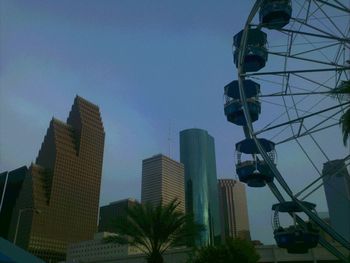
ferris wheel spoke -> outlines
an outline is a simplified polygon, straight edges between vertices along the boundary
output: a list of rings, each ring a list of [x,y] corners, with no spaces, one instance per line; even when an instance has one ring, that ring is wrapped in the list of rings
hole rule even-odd
[[[254,132],[254,135],[258,135],[267,131],[269,131],[283,126],[290,125],[294,123],[298,123],[305,119],[310,118],[314,116],[318,115],[321,113],[329,111],[340,107],[345,106],[350,104],[350,101],[335,106],[329,107],[313,113],[300,117],[293,119],[289,121],[284,122],[277,125],[271,126],[267,128]]]
[[[317,1],[324,4],[332,7],[345,12],[348,13],[350,13],[350,9],[341,3],[337,0],[333,0],[339,5],[332,4],[331,2],[323,0],[315,0]]]
[[[322,83],[319,82],[315,80],[304,76],[296,73],[293,74],[293,75],[299,78],[307,81],[314,84],[319,85],[313,90],[317,90],[322,87],[326,88],[330,91],[331,91],[335,88],[333,87],[335,86],[331,87],[324,84],[330,81],[330,80],[334,78],[334,76],[332,76]]]
[[[314,33],[313,32],[309,32],[311,37],[312,36],[317,36],[319,35],[315,32],[323,33],[320,35],[324,36],[327,36],[335,39],[339,37],[333,32],[331,33],[327,31],[323,30],[322,30],[318,27],[310,24],[306,21],[308,20],[297,18],[291,18],[291,19],[300,24],[308,28],[314,30]],[[329,26],[324,25],[324,23],[319,19],[315,17],[315,19],[314,21],[318,21],[319,23],[323,24],[324,27],[330,31],[333,31],[327,27]],[[344,38],[346,38],[345,37],[341,31],[340,35]],[[310,16],[314,16],[315,11],[312,15]],[[318,9],[322,11],[321,7]],[[308,21],[313,21],[309,19]],[[312,34],[316,34],[316,35],[311,35]],[[307,32],[303,32],[303,33],[307,33]],[[298,34],[300,34],[299,31]],[[304,34],[307,35],[309,34]],[[281,30],[283,30],[282,28]]]
[[[309,136],[326,159],[329,161],[329,159],[327,155],[326,155],[324,151],[314,138],[312,134],[308,133],[307,135]],[[303,146],[299,143],[298,139],[295,139],[302,150],[307,157],[308,159],[314,167],[316,167],[314,163],[310,157],[305,150]],[[293,106],[294,109],[298,118],[300,118],[299,111],[297,107],[296,108],[296,103],[294,99],[294,96],[292,96]],[[302,128],[306,129],[304,122],[305,119],[301,119],[298,131],[298,136],[300,133]],[[285,105],[286,108],[286,102],[285,97],[282,97],[284,105]],[[290,126],[290,127],[294,137],[295,135],[295,134],[292,126]],[[290,115],[289,114],[287,110],[287,112],[288,120],[291,121]],[[288,86],[289,78],[289,74],[287,79],[287,84]],[[321,102],[323,99],[319,101]],[[317,105],[319,102],[315,104]],[[289,87],[288,87],[289,89],[291,88]],[[312,106],[315,107],[315,106],[316,105]]]
[[[298,13],[294,18],[293,20],[291,17],[291,22],[290,20],[291,25],[290,29],[294,29],[293,28],[297,23],[298,22],[294,19],[301,19],[305,21],[311,20],[310,19],[310,17],[319,10],[317,9],[316,9],[311,12],[311,1],[309,0],[305,1],[304,1],[303,5],[302,5],[296,1],[295,1],[299,6],[300,8]],[[304,19],[300,18],[302,11],[306,11]],[[300,30],[302,26],[302,24],[299,24],[299,26],[298,30]],[[307,7],[305,7],[305,5],[307,2]]]
[[[344,34],[339,28],[328,15],[319,5],[316,0],[313,0],[313,1],[319,8],[325,17],[327,17],[327,21],[329,21],[338,32],[339,33],[345,38],[346,36]],[[325,26],[326,26],[325,24],[321,22],[322,21],[318,19],[319,22]]]
[[[315,129],[310,130],[310,129],[306,132],[299,134],[301,135],[296,136],[292,136],[288,138],[281,141],[275,142],[275,145],[279,145],[296,139],[299,138],[303,137],[307,135],[312,134],[319,132],[320,132],[329,128],[331,128],[335,126],[339,125],[339,122],[338,122],[331,124],[321,128]]]
[[[321,175],[322,177],[322,174],[318,168],[318,167],[312,159],[305,149],[299,141],[300,140],[296,139],[295,140],[297,143],[299,147],[307,158],[307,159],[309,162],[313,167],[320,177]]]
[[[314,44],[327,44],[334,43],[331,45],[339,45],[339,43],[337,42],[332,41],[334,40],[325,40],[323,41],[313,41]],[[299,42],[297,43],[293,43],[293,46],[304,46],[311,43],[309,42]],[[280,44],[276,45],[272,45],[268,47],[270,48],[276,48],[285,47],[289,45],[287,44]]]
[[[338,31],[338,33],[344,37],[344,35],[343,33],[336,24],[332,21],[331,16],[330,16],[322,9],[326,6],[323,4],[319,4],[314,0],[312,1],[316,6],[317,8],[310,14],[309,15],[311,3],[312,2],[309,0],[309,6],[307,12],[307,19],[300,21],[307,23],[307,21],[315,21],[315,20],[319,23],[325,28],[331,32],[334,31],[327,26],[322,20],[326,20],[325,19]],[[319,11],[323,13],[324,17],[317,17],[316,14]],[[315,30],[319,31],[319,28],[317,27],[311,27]],[[333,19],[336,16],[332,16]],[[322,31],[325,32],[327,31]]]
[[[316,141],[312,133],[307,133],[307,134],[311,139],[322,154],[328,162],[329,160],[330,162],[330,159],[324,150],[317,141],[317,139]],[[303,125],[304,129],[306,130],[308,129],[304,126],[306,125]]]
[[[350,41],[348,38],[343,38],[335,36],[326,32],[325,33],[327,34],[319,34],[303,31],[297,31],[295,30],[282,28],[282,29],[277,30],[281,32],[300,34],[300,35],[304,35],[321,38],[328,39],[336,40],[342,42],[349,43]],[[300,21],[298,22],[302,23],[304,22]],[[324,33],[323,30],[322,33]]]
[[[303,201],[314,193],[321,188],[324,184],[322,181],[320,184],[311,191],[301,198],[299,199],[302,201]]]
[[[325,83],[326,83],[334,77],[331,77],[327,80],[322,83],[315,81],[311,79],[306,78],[301,75],[296,74],[292,74],[298,77],[303,78],[313,83],[318,85],[317,88],[312,90],[311,92],[312,94],[316,94],[317,93],[316,90],[317,90],[321,87],[323,87],[329,90],[332,90],[334,87],[333,88],[329,86],[325,85]],[[256,80],[261,81],[272,84],[275,84],[281,87],[282,83],[275,81],[269,80],[264,78],[254,77],[254,76],[250,78]],[[304,88],[300,88],[299,86],[291,85],[292,84],[288,85],[295,90],[310,92],[309,90]]]
[[[304,188],[298,192],[295,196],[297,198],[307,190],[311,188],[314,185],[325,176],[323,175],[322,175],[310,183]],[[350,165],[350,164],[343,164],[345,165],[333,173],[328,177],[331,177],[335,176],[344,168],[345,168]],[[350,157],[350,155],[349,155],[344,158],[344,162],[346,160]]]
[[[306,135],[321,131],[328,128],[332,127],[336,125],[340,125],[338,119],[336,123],[325,126],[321,127],[323,128],[317,128],[320,126],[330,120],[334,120],[334,118],[333,117],[337,115],[343,111],[342,107],[340,110],[334,113],[325,119],[320,121],[320,122],[310,128],[306,129],[304,126],[305,130],[302,134],[301,131],[302,126],[304,123],[303,119],[300,123],[299,131],[297,136],[293,136],[294,139],[302,137]],[[289,140],[291,139],[287,139],[282,142],[290,141]]]
[[[321,92],[293,92],[287,93],[283,92],[268,94],[262,94],[258,96],[259,98],[272,97],[292,96],[301,96],[318,95],[329,95],[332,93],[328,91],[323,91]]]
[[[285,75],[289,73],[292,74],[303,73],[322,72],[338,71],[349,70],[350,68],[349,66],[343,66],[340,68],[331,68],[313,69],[294,70],[278,71],[261,72],[245,73],[241,74],[242,77],[258,76],[265,75]]]
[[[294,107],[289,107],[288,108],[284,105],[278,104],[279,103],[274,103],[270,101],[264,101],[267,103],[271,103],[269,104],[280,106],[286,109],[283,113],[282,113],[276,118],[268,124],[262,129],[264,129],[271,126],[274,123],[286,114],[288,113],[286,112]],[[319,85],[311,91],[314,94],[316,94],[320,87],[324,86],[324,83],[326,83],[331,79],[334,77],[331,77],[322,83],[318,83],[312,82],[313,83]],[[295,106],[303,102],[309,95],[305,96],[304,96],[292,106]],[[306,110],[299,110],[302,111],[304,113],[311,113],[311,111],[315,105],[317,105],[322,99],[320,101],[313,105],[310,109]],[[320,113],[320,117],[328,118],[322,115]],[[300,89],[301,88],[295,87],[292,88],[296,89]],[[278,84],[280,84],[277,82],[278,83],[274,82],[271,83]],[[331,88],[328,88],[327,86],[327,88],[331,90]],[[292,87],[290,84],[289,87]],[[260,79],[263,80],[265,79]]]
[[[330,66],[343,67],[343,65],[339,65],[331,62],[326,62],[324,61],[311,59],[307,58],[299,57],[295,55],[291,55],[284,53],[279,52],[275,52],[269,51],[268,54],[284,57],[292,58],[293,59],[307,61],[316,63]],[[302,53],[306,53],[308,52],[304,52]],[[316,50],[315,48],[314,50]]]
[[[297,56],[309,53],[320,50],[329,48],[334,46],[341,45],[337,42],[334,43],[332,42],[333,43],[325,46],[315,48],[305,51],[297,53],[294,53],[293,56]],[[313,45],[313,43],[311,43],[308,41],[303,45],[308,44]],[[328,41],[327,43],[329,43]]]
[[[271,102],[272,101],[260,100],[263,102],[269,103],[269,104],[281,107],[281,108],[288,109],[282,113],[276,118],[263,128],[264,129],[269,127],[274,123],[275,123],[282,117],[287,114],[287,111],[290,110],[295,109],[294,106],[286,106],[282,104]],[[311,109],[306,110],[298,108],[298,112],[299,111],[305,114],[308,113],[310,114],[314,112],[312,111],[311,111],[316,104],[317,106],[317,103],[310,108]],[[328,117],[321,114],[318,116],[324,118],[328,118]],[[297,102],[301,102],[303,100],[301,100]]]
[[[326,122],[330,120],[334,120],[333,117],[337,115],[344,110],[342,109],[340,109],[340,110],[334,113],[325,119],[320,121],[320,122],[310,128],[307,129],[304,125],[304,120],[301,120],[300,123],[299,127],[298,132],[297,134],[290,137],[281,141],[274,143],[277,145],[291,141],[291,140],[303,137],[307,135],[310,135],[314,133],[319,132],[334,126],[339,125],[339,121],[338,121],[335,123],[318,128],[318,127],[322,125],[323,124],[324,126]],[[286,130],[284,129],[281,131],[272,138],[273,139]],[[302,128],[304,128],[304,130],[302,133]]]
[[[268,124],[263,127],[260,131],[265,130],[268,128],[270,128],[272,124],[276,123],[280,118],[287,114],[287,111],[294,108],[294,106],[289,106],[286,111],[285,111],[282,113]],[[307,110],[302,110],[300,109],[298,110],[304,113],[308,113],[311,114],[312,112],[313,107],[319,103],[317,103]],[[334,118],[326,116],[322,115],[324,114],[319,114],[319,117],[325,118],[321,121],[324,122],[326,121],[326,119],[330,119],[338,121]],[[286,127],[284,128],[272,137],[271,139],[273,139],[279,135],[287,129],[288,127],[289,126],[285,125]],[[265,102],[273,105],[278,106],[279,106],[285,109],[286,109],[285,105],[275,103],[267,101]],[[297,104],[301,102],[306,98],[304,97],[303,99],[298,101]],[[340,111],[344,110],[342,106]]]
[[[333,173],[327,176],[327,178],[324,177],[327,175],[322,175],[307,186],[299,192],[296,196],[299,196],[304,193],[313,186],[319,181],[322,179],[324,180],[317,186],[309,192],[304,195],[300,200],[304,200],[308,197],[315,192],[326,183],[327,183],[329,179],[333,177],[338,175],[343,169],[348,169],[346,168],[350,165],[348,164],[344,164],[342,167]],[[343,193],[339,192],[336,193],[346,199],[347,198]],[[329,185],[330,188],[334,187],[331,185]],[[348,157],[350,156],[349,154],[344,160]],[[334,190],[336,190],[335,188]]]

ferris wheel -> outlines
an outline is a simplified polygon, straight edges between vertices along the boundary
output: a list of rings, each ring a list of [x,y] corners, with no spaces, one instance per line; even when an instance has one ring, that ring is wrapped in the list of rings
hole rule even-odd
[[[331,177],[345,171],[345,176],[350,176],[347,171],[350,161],[349,149],[344,144],[339,121],[346,112],[350,110],[350,100],[334,91],[350,80],[350,7],[348,1],[334,0],[257,0],[251,10],[243,30],[235,34],[233,56],[238,74],[237,79],[225,86],[225,113],[227,120],[243,128],[245,139],[236,143],[236,171],[240,180],[251,187],[269,187],[279,203],[272,206],[274,212],[274,235],[277,245],[285,248],[291,253],[303,253],[320,244],[341,260],[347,263],[347,256],[344,251],[350,251],[350,242],[318,216],[315,211],[314,196]],[[293,224],[287,228],[280,225],[278,215],[284,212],[292,216]],[[318,233],[321,229],[342,246],[342,250]],[[332,170],[326,169],[334,160],[338,160],[341,165]],[[348,197],[340,196],[346,202]]]

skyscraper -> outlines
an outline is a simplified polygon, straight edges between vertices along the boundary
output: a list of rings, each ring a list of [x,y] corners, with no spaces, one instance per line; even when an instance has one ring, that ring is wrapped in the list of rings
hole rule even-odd
[[[98,107],[77,95],[66,123],[53,118],[50,124],[35,163],[30,166],[28,175],[24,181],[11,222],[10,233],[11,238],[16,240],[16,244],[26,249],[32,253],[48,261],[54,262],[65,258],[66,249],[68,244],[84,240],[92,239],[97,229],[97,223],[103,156],[105,134]]]
[[[216,166],[215,153],[214,138],[209,135],[207,131],[199,129],[188,129],[180,132],[180,161],[184,164],[185,172],[185,188],[186,212],[194,214],[195,221],[205,226],[206,230],[202,232],[198,241],[199,245],[213,244],[220,241],[220,225],[218,199],[217,183]]]
[[[6,172],[0,174],[0,189],[1,193],[0,198],[3,197],[0,215],[0,236],[8,240],[8,232],[10,224],[11,216],[13,211],[19,194],[22,187],[23,182],[27,174],[28,170],[26,166],[23,166],[19,168],[12,171],[8,172],[8,177]],[[7,181],[6,178],[7,177]]]
[[[346,168],[344,160],[335,160],[324,163],[322,172],[325,192],[328,206],[331,226],[340,234],[346,239],[350,242],[350,180],[350,176]]]
[[[220,210],[221,230],[221,237],[224,242],[228,237],[237,238],[241,238],[245,239],[250,240],[249,221],[248,216],[246,195],[245,188],[244,184],[236,180],[230,179],[218,179],[219,205]]]
[[[113,202],[112,202],[108,205],[102,206],[100,209],[99,220],[99,224],[98,228],[99,232],[105,232],[116,233],[117,231],[114,222],[119,219],[123,220],[122,218],[127,215],[126,214],[126,210],[131,207],[137,203],[139,203],[134,199],[129,198],[127,199],[117,201]]]
[[[159,154],[147,159],[143,160],[142,165],[142,176],[141,203],[149,202],[154,205],[158,205],[162,201],[163,204],[167,204],[175,198],[176,198],[181,202],[178,208],[178,211],[185,212],[185,204],[184,181],[184,168],[182,164],[165,156],[161,154]]]

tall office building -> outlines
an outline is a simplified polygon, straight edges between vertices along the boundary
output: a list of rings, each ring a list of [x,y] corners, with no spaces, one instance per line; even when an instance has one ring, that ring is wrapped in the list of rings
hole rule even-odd
[[[9,172],[5,172],[0,175],[0,186],[1,192],[0,198],[2,198],[0,201],[1,202],[0,221],[0,236],[8,240],[8,231],[10,226],[11,216],[12,214],[24,180],[27,174],[28,170],[26,166],[24,166]]]
[[[115,221],[118,220],[124,220],[124,219],[126,215],[126,210],[134,205],[138,203],[135,199],[129,198],[127,199],[121,200],[113,202],[112,202],[108,205],[107,205],[100,207],[99,221],[99,225],[98,228],[99,232],[105,232],[116,233],[117,231],[116,227],[115,226]]]
[[[340,234],[346,239],[350,242],[350,177],[349,173],[346,168],[344,160],[335,160],[324,163],[322,172],[325,192],[328,206],[331,226]]]
[[[164,205],[176,198],[180,201],[180,205],[178,206],[178,210],[185,213],[185,204],[184,181],[184,169],[183,164],[169,158],[169,157],[159,154],[150,158],[143,160],[142,165],[142,180],[141,199],[141,203],[149,202],[154,205],[158,205],[161,201]]]
[[[28,175],[24,180],[21,192],[16,203],[14,214],[11,221],[10,235],[16,244],[43,259],[52,262],[65,259],[65,255],[68,244],[91,239],[97,228],[97,223],[103,156],[105,134],[98,106],[91,103],[77,95],[66,123],[53,118],[50,124],[35,163],[30,166]]]
[[[248,217],[247,202],[245,188],[244,184],[236,180],[230,179],[218,179],[219,205],[220,210],[221,230],[221,237],[224,242],[228,237],[235,238],[241,238],[245,239],[250,240],[249,221]]]
[[[214,138],[209,135],[207,131],[199,129],[188,129],[180,132],[180,161],[184,164],[185,172],[185,188],[186,212],[193,213],[196,222],[202,224],[206,229],[202,231],[198,241],[198,245],[205,245],[220,242],[220,224],[218,198],[217,183],[216,166],[215,153]]]

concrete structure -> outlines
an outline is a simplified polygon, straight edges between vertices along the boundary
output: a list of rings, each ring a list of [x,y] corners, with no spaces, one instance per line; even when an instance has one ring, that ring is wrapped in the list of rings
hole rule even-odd
[[[91,103],[77,95],[66,123],[53,118],[50,124],[35,163],[30,166],[29,175],[25,179],[19,196],[17,200],[10,228],[10,240],[16,239],[16,244],[33,254],[47,261],[55,262],[64,259],[68,244],[75,243],[82,240],[87,240],[92,238],[97,229],[97,220],[99,205],[100,188],[105,134],[98,106]],[[34,208],[41,213],[35,213],[33,209],[27,208]]]
[[[209,135],[207,131],[199,129],[188,129],[180,132],[180,161],[184,164],[185,172],[185,186],[186,208],[186,212],[193,213],[196,221],[197,222],[205,226],[206,230],[201,232],[200,238],[198,240],[198,245],[212,244],[220,241],[220,234],[221,234],[219,214],[217,183],[216,166],[215,151],[214,138]]]
[[[274,245],[268,245],[264,246],[256,246],[256,250],[260,256],[259,263],[277,263],[282,262],[299,263],[341,263],[335,257],[322,247],[319,246],[311,250],[305,254],[290,254],[284,249],[279,248]],[[101,256],[98,260],[92,261],[98,263],[146,263],[144,255],[140,254],[136,254],[127,256],[123,256],[109,257],[105,250],[100,250]],[[173,249],[168,251],[164,254],[164,258],[165,262],[170,263],[186,263],[190,253],[193,251],[187,248],[183,248],[181,249]],[[66,261],[70,263],[77,262],[92,262],[90,261],[78,261],[68,260],[68,256]],[[340,251],[346,253],[345,249],[337,246]],[[67,254],[68,255],[72,254],[69,251]],[[105,256],[103,259],[103,253]]]
[[[245,239],[250,240],[249,222],[248,215],[247,202],[245,188],[244,184],[236,180],[230,179],[219,179],[218,182],[219,204],[220,211],[221,229],[221,237],[223,241],[230,237],[235,238],[237,237]]]
[[[126,214],[126,209],[129,208],[137,203],[138,203],[135,199],[130,198],[113,202],[112,201],[109,205],[103,206],[100,209],[99,220],[99,224],[98,228],[99,232],[105,232],[116,233],[116,230],[114,222],[117,220],[123,220]]]
[[[328,206],[331,226],[340,234],[346,239],[350,242],[350,177],[349,173],[346,168],[344,160],[335,160],[324,163],[322,172],[325,192]]]
[[[24,180],[27,174],[28,170],[27,166],[23,166],[19,168],[9,172],[5,172],[0,175],[0,188],[1,190],[0,199],[3,198],[2,203],[0,214],[0,237],[7,239],[9,238],[8,231],[10,226],[11,218],[12,214]]]
[[[127,245],[121,245],[114,243],[107,243],[104,239],[110,236],[116,236],[116,234],[105,232],[100,232],[95,234],[93,239],[69,245],[67,252],[67,262],[96,262],[108,260],[112,260],[116,258],[124,257],[135,254],[140,254],[141,252],[140,250],[134,247]]]
[[[184,168],[182,164],[165,156],[161,154],[159,154],[147,159],[143,160],[142,165],[142,175],[141,198],[141,203],[149,202],[154,205],[158,205],[161,201],[164,205],[176,198],[181,202],[178,208],[179,211],[185,212],[185,203],[184,180]]]

